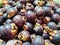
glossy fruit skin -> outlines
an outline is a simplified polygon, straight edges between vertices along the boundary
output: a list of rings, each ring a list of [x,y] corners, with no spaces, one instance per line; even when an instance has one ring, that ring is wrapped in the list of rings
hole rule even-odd
[[[28,22],[33,23],[31,24],[35,23],[36,15],[36,13],[32,11],[30,11],[30,10],[26,12],[26,17]]]
[[[52,29],[57,29],[57,27],[56,23],[52,22],[50,22],[46,25],[48,26]]]
[[[40,36],[36,36],[33,40],[31,45],[44,45],[44,39]]]
[[[18,28],[17,27],[14,23],[10,24],[6,24],[0,27],[0,34],[1,34],[0,38],[5,39],[7,40],[12,39],[16,36]]]
[[[21,31],[18,35],[18,38],[23,41],[28,41],[30,37],[30,33],[29,32],[24,30],[25,31]]]
[[[35,26],[37,27],[33,27],[35,28],[33,29],[36,34],[40,34],[40,36],[43,32],[43,27],[41,26]]]
[[[19,11],[23,8],[23,4],[18,1],[19,2],[15,2],[17,3],[15,4],[17,8],[18,12]]]
[[[11,5],[7,4],[5,5],[4,6],[5,11],[6,13],[8,9],[11,8]]]
[[[30,45],[30,43],[29,42],[25,42],[21,45]]]
[[[5,40],[4,42],[1,38],[0,40],[0,45],[6,45]]]
[[[33,29],[33,25],[31,23],[27,22],[26,23],[27,27],[28,25],[28,30],[32,30]]]
[[[11,19],[7,19],[5,22],[5,24],[12,23],[12,20]]]
[[[6,44],[7,45],[22,45],[22,41],[14,39],[13,40],[9,40]]]
[[[45,15],[47,16],[51,16],[52,15],[51,11],[51,7],[49,7],[43,6],[43,8],[45,11]]]
[[[60,21],[60,15],[58,14],[53,14],[51,17],[52,21],[53,21],[57,23]]]
[[[25,23],[26,22],[22,16],[20,15],[16,15],[15,17],[14,15],[13,21],[18,27],[22,27]]]
[[[53,38],[52,42],[56,44],[59,44],[60,40],[60,32],[57,32]]]
[[[55,12],[55,13],[60,14],[60,8],[57,8]]]
[[[1,14],[0,19],[0,25],[1,25],[5,22],[7,18],[7,14],[5,13],[4,15],[1,11],[0,14],[1,12],[0,16]]]
[[[41,7],[36,6],[35,9],[37,15],[36,15],[38,19],[44,18],[43,17],[45,14],[45,12],[43,8]]]

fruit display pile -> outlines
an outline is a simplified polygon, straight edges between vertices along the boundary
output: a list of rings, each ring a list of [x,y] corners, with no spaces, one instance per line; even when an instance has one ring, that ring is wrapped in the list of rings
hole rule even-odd
[[[57,4],[53,2],[55,1],[49,1],[51,0],[47,1],[49,0],[0,0],[0,45],[60,45],[60,7],[56,5]]]

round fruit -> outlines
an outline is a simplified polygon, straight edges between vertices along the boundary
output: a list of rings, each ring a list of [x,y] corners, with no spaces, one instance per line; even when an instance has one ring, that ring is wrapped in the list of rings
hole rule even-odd
[[[38,19],[44,18],[43,17],[45,14],[45,12],[43,8],[41,7],[36,6],[35,9],[37,15],[36,15]]]
[[[32,44],[33,45],[44,45],[44,40],[41,36],[37,36],[33,39]]]
[[[31,23],[27,22],[26,23],[23,27],[24,30],[32,31],[33,27],[33,25]]]
[[[36,15],[36,13],[32,11],[28,10],[26,13],[26,17],[28,22],[33,23],[35,23]]]
[[[60,14],[60,8],[57,8],[55,12],[55,13]]]
[[[51,17],[52,21],[53,21],[57,23],[60,21],[60,15],[58,14],[53,14]]]
[[[56,23],[52,22],[50,22],[46,25],[48,26],[52,29],[57,29],[57,27]]]
[[[0,27],[0,32],[1,36],[0,37],[7,40],[8,39],[12,39],[16,37],[17,31],[18,30],[17,26],[13,23],[9,24],[6,24]]]
[[[16,15],[15,17],[14,15],[13,22],[19,27],[21,27],[25,24],[26,20],[27,19],[23,19],[25,18],[20,15]]]
[[[43,27],[41,26],[35,26],[34,29],[33,29],[36,34],[42,34],[43,32]]]
[[[22,41],[14,39],[13,40],[9,40],[6,45],[22,45]]]
[[[24,30],[25,31],[21,31],[18,35],[18,38],[23,41],[28,41],[30,37],[30,33],[29,32]]]
[[[45,11],[45,15],[47,16],[51,16],[53,13],[53,9],[52,11],[51,7],[49,7],[43,6],[43,8]]]

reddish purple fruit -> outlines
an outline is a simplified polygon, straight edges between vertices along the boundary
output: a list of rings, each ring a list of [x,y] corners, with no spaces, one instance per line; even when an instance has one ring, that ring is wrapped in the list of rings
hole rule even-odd
[[[26,20],[24,19],[25,18],[20,15],[16,15],[15,17],[14,15],[13,22],[19,27],[21,27],[25,24]]]
[[[36,13],[32,11],[28,10],[26,13],[26,17],[28,22],[33,23],[35,23],[36,17]]]
[[[52,21],[56,22],[56,23],[60,22],[60,15],[58,14],[53,14],[51,17]]]
[[[9,24],[6,24],[0,27],[0,35],[1,33],[0,37],[7,40],[8,39],[12,39],[16,37],[17,31],[18,30],[17,26],[13,23]]]

